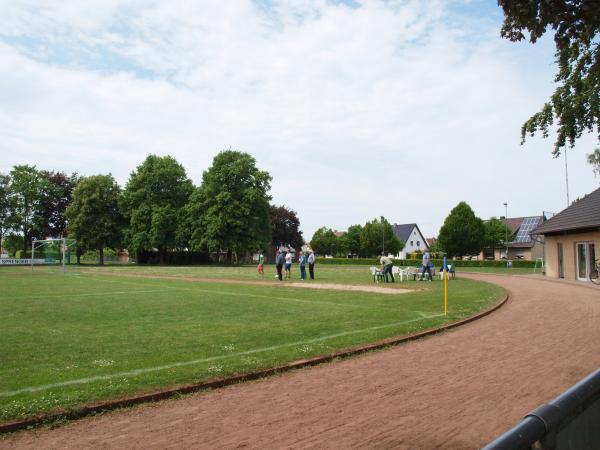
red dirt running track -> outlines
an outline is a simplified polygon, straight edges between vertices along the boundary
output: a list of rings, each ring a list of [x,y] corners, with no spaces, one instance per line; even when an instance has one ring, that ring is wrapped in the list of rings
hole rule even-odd
[[[359,357],[211,392],[207,392],[73,422],[57,429],[18,433],[0,439],[0,448],[258,448],[320,448],[473,449],[482,446],[510,427],[536,406],[551,399],[600,366],[600,289],[591,285],[580,285],[529,278],[482,275],[474,278],[495,282],[509,290],[511,298],[503,308],[480,320],[440,335]]]

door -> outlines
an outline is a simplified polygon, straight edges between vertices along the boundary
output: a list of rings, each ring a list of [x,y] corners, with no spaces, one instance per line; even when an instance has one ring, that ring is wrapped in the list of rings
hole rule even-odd
[[[581,281],[587,281],[589,278],[589,274],[592,267],[594,267],[595,261],[595,248],[594,243],[582,242],[584,243],[576,243],[576,269],[577,279]]]
[[[587,272],[588,260],[587,243],[576,243],[576,265],[577,263],[576,271],[577,279],[581,281],[587,280]]]
[[[558,256],[558,274],[559,278],[564,278],[564,274],[563,255],[563,246],[562,242],[557,244],[558,248],[558,252],[557,250]]]

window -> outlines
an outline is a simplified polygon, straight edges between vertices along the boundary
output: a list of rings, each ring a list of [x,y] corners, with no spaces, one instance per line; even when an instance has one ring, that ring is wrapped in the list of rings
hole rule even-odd
[[[420,241],[417,241],[417,246],[420,247]]]
[[[414,246],[414,241],[410,241],[410,245],[413,246]]]

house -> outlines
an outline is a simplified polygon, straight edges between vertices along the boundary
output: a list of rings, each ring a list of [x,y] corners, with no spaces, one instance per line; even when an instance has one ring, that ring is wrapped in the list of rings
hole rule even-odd
[[[8,251],[3,248],[0,248],[0,258],[9,258],[9,254]]]
[[[507,227],[510,241],[510,236],[514,236],[513,240],[509,242],[508,249],[508,256],[506,246],[499,246],[493,249],[489,248],[483,250],[480,255],[480,259],[503,259],[516,260],[520,259],[531,260],[535,260],[539,258],[543,258],[544,253],[543,246],[543,236],[530,234],[531,231],[543,223],[545,217],[541,216],[527,216],[529,217],[506,218],[501,218],[500,221]]]
[[[418,251],[423,252],[429,249],[427,242],[416,223],[410,224],[394,224],[393,229],[394,233],[399,239],[405,243],[404,247],[395,257],[399,259],[406,259],[407,255]]]
[[[426,238],[426,240],[427,244],[430,249],[433,247],[437,246],[437,243],[438,239],[434,237],[432,238]]]
[[[599,188],[573,204],[533,230],[531,233],[545,236],[545,255],[546,273],[548,277],[585,281],[589,278],[589,272],[595,261],[600,255],[596,251],[596,247],[600,247],[600,188]]]

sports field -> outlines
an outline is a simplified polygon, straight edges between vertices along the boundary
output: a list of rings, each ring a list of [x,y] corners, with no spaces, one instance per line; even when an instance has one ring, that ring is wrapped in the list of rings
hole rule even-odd
[[[29,268],[0,268],[0,330],[0,422],[178,385],[270,367],[286,362],[337,351],[354,346],[430,328],[466,317],[495,303],[503,294],[502,289],[494,285],[458,278],[450,282],[450,308],[448,317],[443,316],[443,282],[406,282],[392,287],[413,289],[411,293],[387,294],[303,288],[299,281],[281,283],[275,280],[273,266],[267,266],[264,284],[248,283],[258,278],[254,267],[128,267],[68,269],[65,275],[55,270],[38,269],[32,274]],[[315,283],[373,285],[368,269],[336,266],[319,266]]]

